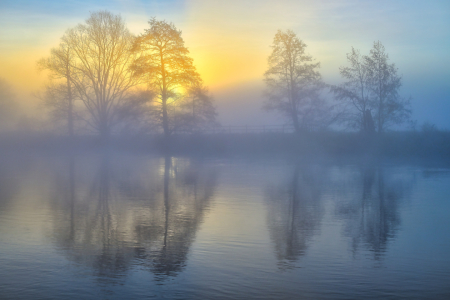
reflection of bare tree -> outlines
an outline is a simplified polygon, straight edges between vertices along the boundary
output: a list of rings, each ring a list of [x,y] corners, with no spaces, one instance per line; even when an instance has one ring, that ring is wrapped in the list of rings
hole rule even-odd
[[[277,187],[269,187],[266,192],[267,201],[269,205],[268,212],[268,224],[271,238],[275,245],[276,254],[280,264],[280,268],[290,268],[297,259],[304,254],[308,246],[308,242],[319,229],[320,223],[323,216],[323,209],[321,205],[321,188],[322,175],[319,169],[312,168],[311,166],[297,165],[291,178],[288,183]]]
[[[390,174],[385,174],[385,172],[381,167],[367,166],[363,166],[360,177],[356,179],[362,187],[360,197],[353,198],[349,201],[345,201],[338,206],[338,215],[346,220],[345,232],[352,240],[353,251],[357,251],[360,244],[363,244],[374,252],[375,258],[378,260],[386,248],[388,241],[394,237],[400,222],[398,207],[400,201],[405,195],[406,189],[409,185],[404,177],[395,178]],[[350,198],[345,195],[344,200]]]
[[[136,265],[145,266],[161,279],[174,275],[183,270],[189,249],[209,202],[213,196],[216,183],[214,173],[191,164],[187,161],[180,161],[167,156],[162,164],[151,160],[144,164],[138,160],[120,157],[103,157],[100,162],[91,163],[80,157],[75,171],[73,159],[69,161],[67,174],[59,174],[54,195],[56,219],[55,217],[54,236],[57,243],[72,260],[92,268],[99,279],[116,280],[126,274],[129,269]],[[93,172],[92,167],[97,163],[97,171]]]

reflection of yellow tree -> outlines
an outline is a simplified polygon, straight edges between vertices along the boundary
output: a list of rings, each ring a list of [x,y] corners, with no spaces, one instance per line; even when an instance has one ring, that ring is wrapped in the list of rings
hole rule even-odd
[[[199,225],[203,217],[205,209],[213,195],[215,186],[215,178],[214,173],[204,174],[198,165],[191,165],[185,166],[169,157],[165,157],[164,164],[164,173],[163,196],[164,214],[159,214],[158,227],[164,224],[161,232],[162,238],[153,238],[155,223],[147,227],[145,222],[141,222],[136,226],[146,231],[141,232],[140,239],[143,243],[150,243],[152,246],[146,249],[144,256],[146,258],[146,262],[155,274],[162,278],[167,275],[176,275],[176,273],[181,271],[186,261],[189,248],[194,238]],[[151,220],[155,220],[158,216],[153,216]],[[164,215],[164,219],[160,218]]]
[[[338,214],[346,219],[345,234],[352,238],[353,251],[357,251],[360,244],[363,244],[374,252],[375,258],[380,258],[380,256],[385,250],[389,239],[395,237],[396,232],[400,223],[400,218],[398,210],[399,201],[405,196],[406,189],[409,185],[405,178],[399,179],[394,179],[384,174],[383,169],[370,166],[365,166],[362,170],[360,176],[355,183],[356,187],[361,181],[361,197],[354,199],[339,205]],[[344,195],[343,199],[349,198]]]
[[[204,211],[213,195],[215,183],[214,177],[199,170],[195,179],[187,185],[177,177],[184,177],[194,166],[180,166],[169,157],[164,160],[163,174],[158,174],[158,165],[153,165],[144,167],[139,162],[115,160],[114,162],[106,157],[101,162],[95,175],[87,181],[80,180],[93,175],[87,166],[79,163],[78,173],[84,175],[77,178],[72,163],[69,163],[68,176],[58,176],[59,180],[54,198],[60,208],[54,211],[62,211],[55,220],[55,240],[67,254],[69,258],[92,268],[100,279],[115,279],[125,274],[135,264],[146,266],[160,278],[176,275],[186,263],[187,255],[199,224],[203,218]],[[196,195],[190,191],[193,185],[200,192]]]
[[[305,253],[308,246],[308,242],[319,228],[323,214],[323,210],[320,203],[321,197],[320,188],[321,176],[312,168],[298,165],[295,169],[292,177],[287,184],[276,187],[270,187],[266,192],[267,201],[269,205],[268,212],[268,224],[271,238],[275,245],[276,254],[282,268],[291,267],[292,263]]]

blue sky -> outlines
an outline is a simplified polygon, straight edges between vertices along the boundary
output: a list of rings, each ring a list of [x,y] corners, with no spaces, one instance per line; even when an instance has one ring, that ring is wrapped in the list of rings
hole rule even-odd
[[[122,1],[20,1],[0,0],[0,76],[11,82],[20,89],[33,92],[46,81],[35,69],[35,61],[49,53],[50,48],[56,46],[65,30],[85,20],[91,11],[106,10],[122,15],[131,31],[137,34],[143,31],[149,18],[153,16],[171,21],[179,28],[199,70],[216,99],[223,124],[268,124],[281,123],[276,117],[261,110],[262,75],[267,67],[267,59],[274,34],[279,29],[292,29],[308,46],[308,52],[321,63],[321,71],[325,81],[332,83],[339,83],[339,67],[346,64],[345,56],[352,46],[367,54],[375,40],[380,40],[403,76],[402,95],[412,97],[414,116],[420,124],[427,120],[442,128],[450,128],[450,1],[385,0],[377,1],[346,0],[342,1],[271,0],[223,1],[214,0]]]

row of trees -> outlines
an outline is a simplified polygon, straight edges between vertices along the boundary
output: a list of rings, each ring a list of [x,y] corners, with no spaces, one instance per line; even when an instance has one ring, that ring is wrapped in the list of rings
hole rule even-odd
[[[336,87],[324,83],[318,70],[321,65],[305,53],[306,44],[299,39],[292,30],[284,31],[277,31],[272,46],[273,50],[268,59],[269,69],[265,72],[266,96],[265,109],[276,111],[292,124],[296,132],[307,130],[324,128],[334,123],[340,123],[368,133],[377,131],[382,132],[389,126],[401,124],[409,120],[411,114],[410,99],[404,99],[399,94],[401,79],[394,64],[389,63],[389,58],[384,47],[379,41],[375,42],[368,55],[361,55],[359,51],[353,48],[347,56],[349,66],[341,67],[340,74],[346,81]],[[334,95],[332,104],[326,100],[327,91],[331,91]]]
[[[67,122],[69,135],[73,135],[76,127],[93,129],[106,139],[113,131],[130,128],[146,130],[153,126],[161,126],[166,137],[178,128],[195,130],[215,122],[216,111],[211,99],[197,71],[181,36],[181,31],[177,30],[173,24],[153,19],[149,21],[150,28],[137,37],[130,33],[121,17],[105,11],[94,12],[86,22],[66,31],[58,47],[52,49],[49,57],[41,59],[38,63],[40,70],[49,70],[52,81],[41,96],[50,109],[54,119]]]
[[[67,132],[72,136],[76,128],[91,128],[106,138],[114,131],[130,129],[147,131],[159,126],[167,138],[174,130],[194,131],[216,124],[216,111],[209,93],[195,67],[179,31],[172,23],[150,19],[149,28],[137,37],[130,33],[121,17],[105,11],[94,12],[86,22],[66,31],[58,47],[52,49],[49,57],[41,59],[38,63],[40,69],[49,71],[52,80],[41,96],[49,108],[54,119],[67,123]],[[296,132],[325,128],[338,122],[365,132],[382,132],[389,126],[403,123],[409,119],[411,113],[409,100],[400,96],[401,79],[394,64],[389,63],[389,58],[381,42],[376,42],[368,55],[362,55],[354,47],[347,57],[349,65],[341,68],[340,72],[345,82],[337,87],[323,83],[319,70],[320,64],[305,52],[307,45],[292,31],[277,31],[272,46],[273,50],[268,60],[269,68],[265,73],[266,93],[265,109],[277,111],[293,126]],[[329,101],[330,90],[334,95],[334,101]]]

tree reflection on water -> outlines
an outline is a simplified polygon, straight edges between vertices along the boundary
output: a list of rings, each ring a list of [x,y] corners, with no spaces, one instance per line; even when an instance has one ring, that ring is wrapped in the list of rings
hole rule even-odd
[[[385,251],[389,240],[395,238],[396,234],[401,222],[399,205],[405,196],[409,194],[413,185],[414,177],[397,176],[387,168],[370,164],[365,164],[359,167],[360,170],[355,177],[351,178],[353,185],[361,187],[359,195],[357,193],[350,196],[345,193],[338,204],[337,212],[337,216],[345,221],[344,234],[352,239],[352,250],[355,254],[361,245],[373,252],[375,259],[380,259]],[[343,187],[342,191],[346,191]]]
[[[56,176],[53,200],[55,216],[53,237],[56,243],[70,260],[93,269],[95,274],[100,281],[119,281],[134,265],[153,272],[158,280],[163,280],[169,276],[175,276],[182,271],[186,264],[188,252],[210,203],[214,196],[216,185],[216,172],[212,169],[203,169],[201,163],[176,159],[168,156],[158,161],[152,160],[142,165],[142,160],[122,157],[103,156],[92,161],[71,157],[66,164],[65,170],[60,170]]]
[[[266,190],[266,197],[268,205],[268,225],[271,239],[275,246],[275,250],[280,269],[288,269],[293,267],[293,263],[301,256],[305,254],[309,242],[314,235],[318,232],[324,212],[321,201],[322,193],[321,185],[322,187],[324,177],[322,168],[305,164],[299,165],[295,167],[291,176],[283,183],[277,186],[269,186]]]
[[[414,182],[414,176],[405,176],[405,174],[414,174],[401,169],[395,169],[366,162],[357,167],[349,166],[342,168],[321,166],[305,163],[297,165],[289,170],[290,174],[280,183],[270,185],[265,191],[265,195],[268,206],[268,226],[280,270],[285,270],[295,267],[295,262],[305,254],[314,236],[320,234],[321,222],[326,212],[325,207],[336,208],[332,213],[335,218],[336,224],[343,224],[344,231],[343,236],[351,239],[351,250],[355,256],[362,247],[372,252],[375,260],[381,259],[390,240],[395,237],[401,222],[399,205],[406,196],[411,192]]]

